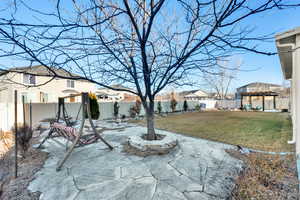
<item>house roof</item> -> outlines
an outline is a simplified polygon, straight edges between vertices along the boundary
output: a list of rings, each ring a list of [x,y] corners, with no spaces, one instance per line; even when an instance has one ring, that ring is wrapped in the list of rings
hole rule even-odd
[[[119,89],[132,90],[132,89],[124,86],[120,84],[114,84],[116,85],[111,85],[112,88]]]
[[[0,76],[2,76],[8,73],[8,72],[1,69],[0,70]]]
[[[19,67],[7,69],[15,72],[28,73],[37,75],[42,76],[53,76],[54,74],[51,70],[56,71],[55,72],[56,74],[60,76],[62,76],[66,78],[80,78],[81,76],[77,74],[73,73],[70,72],[64,69],[60,68],[51,67],[51,69],[52,70],[49,69],[42,65],[35,65],[37,66]],[[6,71],[2,71],[2,73],[0,73],[0,76],[9,73]]]
[[[285,32],[281,33],[275,35],[277,51],[278,51],[278,55],[280,60],[282,71],[285,78],[286,79],[290,79],[292,78],[293,68],[294,59],[293,57],[293,53],[296,47],[295,48],[297,38],[299,38],[300,32],[300,27],[296,27],[296,28],[289,30]]]
[[[115,89],[116,90],[121,90],[134,91],[134,89],[126,87],[120,84],[116,84],[114,85],[110,85],[110,87]],[[108,90],[106,89],[111,90],[112,90],[114,89],[110,89],[105,87],[100,87],[102,88],[98,88],[98,90],[104,90],[102,89]]]
[[[276,84],[269,83],[257,82],[252,82],[254,83],[250,83],[245,85],[238,88],[236,89],[247,87],[259,87],[263,86],[276,87],[282,87],[280,85]]]
[[[188,91],[184,91],[177,93],[181,96],[184,96],[195,93],[195,92],[199,90],[186,90]]]
[[[117,97],[120,95],[115,94],[111,94],[101,91],[96,91],[96,95],[101,96],[108,96]]]
[[[296,28],[288,30],[289,31],[282,32],[275,35],[276,40],[284,39],[285,38],[298,34],[300,34],[300,27],[296,27]]]
[[[184,91],[177,93],[181,96],[186,96],[190,95],[199,96],[197,95],[193,94],[199,91],[200,91],[208,96],[209,95],[205,92],[201,90],[197,89],[198,90],[192,90]]]

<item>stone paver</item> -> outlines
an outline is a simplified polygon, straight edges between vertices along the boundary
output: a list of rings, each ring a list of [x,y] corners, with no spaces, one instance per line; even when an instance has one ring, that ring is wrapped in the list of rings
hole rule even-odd
[[[65,149],[60,143],[65,143],[63,138],[50,139],[45,144],[45,151],[49,152],[49,157],[46,161],[44,167],[36,174],[36,178],[30,183],[29,188],[32,192],[40,191],[42,193],[40,199],[47,200],[59,199],[76,200],[100,199],[111,200],[201,200],[225,199],[229,197],[234,184],[234,178],[241,169],[242,162],[228,155],[224,150],[234,147],[228,145],[179,135],[164,131],[157,131],[161,134],[171,134],[178,138],[179,144],[172,152],[166,155],[158,156],[139,157],[122,152],[122,143],[124,143],[129,135],[140,135],[147,132],[145,128],[133,125],[108,123],[109,122],[102,121],[97,124],[107,128],[117,128],[124,127],[124,130],[109,130],[104,132],[104,138],[115,147],[113,151],[109,151],[103,143],[99,142],[76,149],[59,172],[55,171],[56,165],[65,153]]]

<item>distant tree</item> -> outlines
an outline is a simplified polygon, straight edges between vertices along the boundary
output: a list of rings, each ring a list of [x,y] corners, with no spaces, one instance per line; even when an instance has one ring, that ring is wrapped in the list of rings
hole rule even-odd
[[[162,110],[162,108],[161,101],[158,101],[157,108],[159,114],[161,114]]]
[[[135,105],[131,106],[130,105],[129,111],[129,115],[131,118],[135,118],[137,114],[136,110]]]
[[[186,112],[188,109],[188,104],[186,100],[184,100],[183,106],[183,110]]]
[[[135,108],[137,116],[138,115],[140,115],[141,109],[141,102],[138,98],[135,103]]]
[[[115,102],[114,105],[114,116],[117,120],[119,113],[119,107],[120,107],[118,102]]]
[[[200,111],[200,105],[198,103],[195,107],[196,112],[197,111]]]
[[[135,104],[134,105],[130,107],[129,112],[131,118],[133,118],[140,115],[141,107],[141,102],[140,100],[136,100]]]
[[[233,58],[228,58],[221,61],[218,61],[217,64],[220,67],[217,67],[209,73],[205,73],[203,74],[204,80],[210,89],[211,88],[216,94],[216,98],[219,99],[226,99],[230,89],[232,82],[236,77],[238,72],[239,72],[241,65],[241,61],[239,60],[233,60],[229,60]]]

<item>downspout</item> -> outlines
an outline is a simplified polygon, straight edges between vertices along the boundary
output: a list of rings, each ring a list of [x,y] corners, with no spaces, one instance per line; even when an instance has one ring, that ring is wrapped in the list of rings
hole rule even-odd
[[[291,144],[295,144],[296,142],[296,136],[295,123],[296,125],[295,119],[295,115],[296,113],[294,103],[295,105],[294,92],[293,94],[294,82],[293,78],[295,69],[294,71],[295,56],[293,56],[293,51],[292,53],[292,79],[292,86],[291,84],[292,89],[291,92],[292,96],[291,101],[292,99],[292,111],[291,115],[292,117],[293,131],[292,140],[291,140],[286,143]],[[276,43],[277,48],[282,47],[292,47],[292,50],[296,49],[295,48],[295,44],[293,43],[280,44],[277,40]]]

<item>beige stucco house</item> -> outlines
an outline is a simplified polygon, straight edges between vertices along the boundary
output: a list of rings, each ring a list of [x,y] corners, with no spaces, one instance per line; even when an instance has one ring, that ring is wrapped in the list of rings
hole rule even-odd
[[[293,139],[288,143],[296,143],[296,152],[299,158],[300,152],[300,27],[293,29],[283,33],[280,33],[275,36],[276,40],[276,44],[284,77],[286,79],[291,81],[291,111],[293,126]]]
[[[209,94],[201,90],[197,89],[198,90],[192,90],[179,92],[177,95],[179,100],[204,100],[209,99]]]
[[[18,94],[19,103],[24,95],[24,97],[26,102],[39,103],[50,103],[58,101],[58,97],[67,96],[73,94],[77,94],[83,92],[94,92],[96,89],[96,85],[88,81],[82,80],[73,80],[57,78],[51,80],[51,72],[46,68],[42,66],[34,66],[30,67],[14,68],[13,71],[26,72],[31,74],[27,74],[14,72],[2,73],[0,77],[0,103],[10,103],[14,102],[14,91],[17,90],[19,95]],[[78,77],[78,75],[70,73],[64,70],[60,69],[52,69],[56,71],[55,72],[65,77]],[[68,100],[70,102],[77,102],[81,101],[79,97],[75,97]]]

